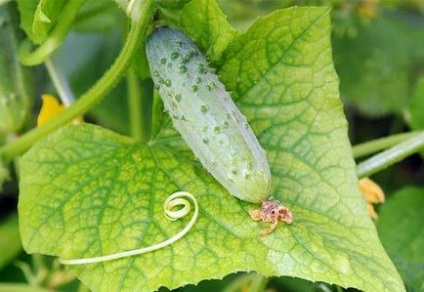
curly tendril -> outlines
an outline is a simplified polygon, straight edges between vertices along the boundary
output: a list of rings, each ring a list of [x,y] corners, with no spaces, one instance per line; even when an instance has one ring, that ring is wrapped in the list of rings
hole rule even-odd
[[[103,256],[89,258],[75,259],[59,259],[60,263],[67,265],[75,265],[96,263],[114,260],[127,257],[143,254],[163,248],[177,241],[185,235],[192,227],[197,220],[199,209],[197,201],[191,193],[183,191],[179,191],[174,193],[167,198],[164,203],[164,215],[168,220],[175,221],[187,215],[191,210],[191,204],[190,199],[194,205],[194,212],[191,219],[184,229],[172,237],[166,240],[154,245],[133,250],[111,254]],[[172,209],[182,206],[182,208],[175,210]]]

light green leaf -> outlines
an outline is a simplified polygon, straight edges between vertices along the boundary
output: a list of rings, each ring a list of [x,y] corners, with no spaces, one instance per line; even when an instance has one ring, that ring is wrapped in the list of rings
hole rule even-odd
[[[422,211],[424,208],[424,188],[418,188],[408,187],[399,191],[382,206],[377,227],[381,240],[397,267],[406,285],[408,291],[424,291],[424,227],[422,223]]]
[[[194,0],[184,6],[180,19],[180,28],[195,41],[201,50],[209,57],[212,62],[217,62],[220,58],[227,45],[236,37],[237,33],[228,23],[225,16],[220,9],[215,0]]]
[[[18,223],[18,218],[17,214],[15,214],[0,222],[0,251],[1,249],[0,258],[0,270],[22,251],[22,247],[19,234]]]
[[[247,32],[230,44],[223,54],[220,74],[266,150],[273,177],[273,197],[290,207],[294,215],[294,222],[290,225],[280,224],[275,232],[263,238],[257,234],[269,224],[253,222],[246,212],[258,206],[240,201],[230,195],[204,170],[169,124],[148,144],[135,144],[130,140],[94,126],[72,126],[62,129],[34,146],[22,159],[19,208],[24,247],[30,253],[43,253],[68,258],[92,257],[153,245],[177,233],[190,219],[170,223],[164,218],[162,205],[167,196],[178,190],[190,191],[198,199],[200,210],[198,221],[186,236],[170,246],[154,252],[104,263],[68,267],[94,291],[150,291],[162,286],[172,288],[210,278],[219,278],[236,271],[257,271],[267,276],[285,275],[338,284],[345,287],[354,287],[367,291],[404,291],[401,280],[379,241],[359,190],[341,102],[338,98],[338,83],[331,59],[329,10],[325,8],[291,8],[258,20]]]

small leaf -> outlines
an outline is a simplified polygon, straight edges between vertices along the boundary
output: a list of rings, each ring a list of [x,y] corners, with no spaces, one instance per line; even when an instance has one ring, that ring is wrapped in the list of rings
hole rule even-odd
[[[31,41],[37,44],[41,43],[48,37],[50,32],[55,25],[60,21],[59,17],[63,9],[67,2],[66,0],[57,0],[53,1],[45,0],[36,1],[18,0],[19,9],[22,16],[21,22],[21,26],[25,31]]]
[[[44,2],[46,1],[42,1],[42,2],[39,2],[39,4],[35,13],[35,20],[39,22],[50,23],[51,23],[51,21],[47,15],[43,12],[42,7],[40,4],[43,2],[46,3]]]
[[[424,207],[424,188],[419,188],[407,187],[397,192],[382,206],[377,227],[382,242],[398,269],[406,285],[408,291],[422,291],[424,287],[424,227],[422,223],[422,211]]]
[[[21,27],[34,43],[40,43],[44,40],[44,36],[34,34],[32,31],[32,26],[34,18],[34,15],[37,8],[38,3],[37,1],[17,0],[18,7],[20,15]]]
[[[227,45],[236,37],[237,33],[228,23],[225,16],[220,9],[215,0],[194,0],[184,6],[180,17],[181,29],[196,42],[200,49],[205,52],[212,62],[217,62],[220,58]]]

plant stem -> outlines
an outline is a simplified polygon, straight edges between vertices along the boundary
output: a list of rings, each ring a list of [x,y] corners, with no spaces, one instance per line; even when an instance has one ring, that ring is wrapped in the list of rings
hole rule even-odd
[[[79,9],[86,1],[76,0],[70,0],[65,5],[59,19],[52,32],[46,40],[38,48],[31,52],[31,44],[28,39],[23,42],[19,49],[19,56],[20,60],[24,65],[31,66],[36,65],[41,63],[59,47],[65,38],[69,29],[73,22],[77,14]]]
[[[65,125],[86,112],[102,98],[106,93],[110,91],[123,76],[139,44],[143,41],[155,6],[153,0],[145,0],[134,7],[139,8],[138,18],[134,19],[125,44],[119,55],[111,67],[94,86],[90,89],[60,115],[43,125],[28,132],[12,143],[7,144],[0,148],[0,155],[7,159],[12,159],[16,156],[24,152],[36,142],[58,128]]]
[[[144,133],[146,132],[143,129],[147,126],[143,124],[143,120],[141,110],[142,104],[145,103],[141,101],[141,93],[137,76],[134,71],[131,67],[128,71],[127,76],[128,100],[128,107],[130,119],[130,132],[132,137],[137,141],[142,141],[146,138]]]
[[[397,162],[412,154],[417,152],[422,149],[424,149],[424,134],[422,131],[421,133],[405,141],[366,160],[362,162],[357,165],[357,174],[359,178],[366,177],[378,172]]]
[[[423,133],[422,131],[403,133],[387,137],[374,140],[353,146],[352,151],[353,149],[353,154],[354,158],[358,158],[386,149],[411,138]]]

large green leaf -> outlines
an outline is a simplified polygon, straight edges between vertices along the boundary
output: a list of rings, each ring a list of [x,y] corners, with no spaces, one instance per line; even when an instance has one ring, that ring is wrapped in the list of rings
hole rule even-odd
[[[397,267],[409,291],[423,291],[424,287],[424,227],[422,223],[422,211],[424,207],[424,188],[418,188],[408,187],[398,192],[392,197],[382,206],[377,227],[381,240]]]
[[[199,201],[200,211],[198,220],[190,232],[172,245],[151,253],[103,263],[68,267],[94,291],[150,291],[164,285],[171,288],[210,278],[218,278],[235,271],[257,271],[265,275],[287,275],[371,291],[403,291],[404,287],[394,267],[381,245],[360,194],[347,133],[346,122],[338,95],[338,83],[331,59],[329,10],[324,8],[291,8],[258,20],[245,34],[238,37],[224,52],[219,73],[236,100],[266,150],[273,177],[273,197],[291,207],[295,221],[290,225],[280,224],[275,232],[265,238],[257,235],[267,224],[253,222],[246,212],[258,206],[243,202],[229,195],[201,166],[168,124],[148,144],[134,144],[131,140],[94,126],[70,126],[59,131],[34,146],[23,158],[21,164],[20,226],[25,249],[30,253],[43,253],[68,258],[90,257],[134,249],[159,242],[180,231],[189,219],[178,222],[168,222],[163,215],[163,201],[173,192],[183,190],[193,193]]]

